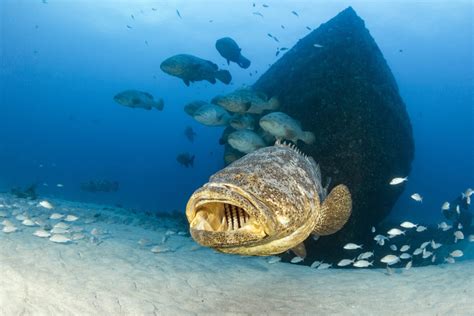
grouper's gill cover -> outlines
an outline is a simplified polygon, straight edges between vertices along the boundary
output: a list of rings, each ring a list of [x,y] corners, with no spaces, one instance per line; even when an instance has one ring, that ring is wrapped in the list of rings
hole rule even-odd
[[[211,247],[223,252],[250,255],[268,255],[281,253],[289,249],[301,249],[301,244],[310,234],[325,235],[338,231],[345,223],[349,217],[352,209],[350,193],[344,185],[336,186],[326,198],[326,189],[322,186],[320,171],[313,159],[302,154],[293,146],[277,143],[273,146],[262,148],[245,156],[213,175],[207,183],[193,194],[187,204],[186,213],[190,226],[190,231],[193,238],[202,245]]]

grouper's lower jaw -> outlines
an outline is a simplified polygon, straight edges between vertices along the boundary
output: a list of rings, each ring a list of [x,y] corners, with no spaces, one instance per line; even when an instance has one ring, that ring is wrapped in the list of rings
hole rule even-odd
[[[220,248],[246,246],[257,244],[263,240],[270,234],[273,229],[272,225],[261,221],[264,217],[256,205],[257,201],[253,201],[248,197],[233,188],[225,186],[217,186],[208,184],[198,190],[193,194],[188,202],[186,209],[186,215],[190,224],[190,232],[195,241],[204,246],[215,248]]]

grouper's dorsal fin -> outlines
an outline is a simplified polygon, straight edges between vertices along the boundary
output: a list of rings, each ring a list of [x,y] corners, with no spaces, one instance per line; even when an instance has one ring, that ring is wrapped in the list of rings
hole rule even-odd
[[[301,152],[297,147],[297,146],[291,143],[288,143],[282,140],[277,138],[276,142],[275,142],[274,146],[279,147],[285,147],[294,150],[297,154],[301,155],[306,158],[308,158],[308,156]]]
[[[342,184],[335,187],[326,198],[321,205],[317,218],[316,224],[313,230],[313,233],[321,236],[333,234],[341,229],[350,217],[352,210],[352,202],[351,195],[348,188]]]

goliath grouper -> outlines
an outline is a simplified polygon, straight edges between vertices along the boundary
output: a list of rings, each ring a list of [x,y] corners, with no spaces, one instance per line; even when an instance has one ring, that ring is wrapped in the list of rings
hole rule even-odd
[[[226,84],[230,84],[232,77],[228,70],[219,70],[217,65],[210,61],[202,59],[192,55],[184,54],[180,54],[171,57],[162,62],[160,66],[161,70],[168,74],[182,79],[187,86],[192,82],[206,80],[213,84],[216,84],[216,78]]]
[[[282,253],[291,248],[299,257],[305,257],[306,253],[303,242],[310,234],[327,235],[337,232],[347,222],[352,210],[351,194],[345,185],[338,185],[328,195],[321,183],[320,169],[313,159],[302,154],[293,146],[278,142],[273,146],[262,148],[243,157],[212,176],[208,183],[193,193],[186,206],[186,215],[189,222],[191,235],[201,245],[211,247],[225,253],[265,256]]]
[[[218,51],[222,57],[226,58],[228,65],[231,61],[237,63],[240,67],[245,69],[250,66],[251,62],[241,54],[241,49],[238,45],[233,39],[229,37],[225,37],[220,39],[216,41],[215,46]]]

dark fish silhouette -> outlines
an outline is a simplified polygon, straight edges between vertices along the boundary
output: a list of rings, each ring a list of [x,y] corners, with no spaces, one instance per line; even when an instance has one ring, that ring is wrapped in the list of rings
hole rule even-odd
[[[250,66],[251,62],[241,54],[241,49],[238,45],[232,38],[228,37],[224,37],[216,41],[215,46],[218,51],[222,57],[226,58],[228,65],[231,61],[237,63],[240,67],[245,69]]]
[[[176,158],[177,162],[186,167],[186,168],[195,166],[194,165],[194,161],[195,155],[192,155],[188,153],[180,153]]]
[[[298,17],[299,17],[298,13],[296,11],[292,11],[291,13]]]
[[[176,10],[176,12],[179,18],[182,19],[182,17],[179,11],[180,10]]]
[[[185,129],[184,133],[186,137],[190,142],[194,142],[194,137],[197,135],[192,128],[193,127],[187,126]]]

